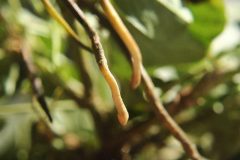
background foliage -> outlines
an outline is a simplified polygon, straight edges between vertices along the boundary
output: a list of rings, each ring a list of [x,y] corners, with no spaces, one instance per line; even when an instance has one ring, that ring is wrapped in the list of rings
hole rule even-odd
[[[95,159],[99,156],[120,159],[162,159],[167,160],[186,159],[184,152],[177,141],[160,125],[154,121],[149,121],[154,116],[145,99],[141,89],[131,90],[129,86],[129,80],[131,69],[119,44],[99,20],[87,5],[83,5],[89,21],[99,33],[112,71],[117,78],[125,102],[130,114],[130,123],[123,129],[117,122],[110,92],[98,69],[93,56],[80,49],[60,25],[48,15],[41,1],[37,0],[28,1],[22,0],[0,0],[0,7],[0,140],[0,159],[10,160],[15,159],[21,160],[30,159]],[[189,0],[182,1],[178,0],[114,0],[112,2],[138,43],[143,53],[143,61],[158,89],[159,95],[166,106],[170,106],[180,99],[175,117],[176,120],[196,144],[202,155],[210,159],[235,160],[240,158],[240,123],[240,76],[239,72],[240,58],[240,30],[239,26],[240,18],[237,8],[240,4],[238,0],[232,0],[224,2],[220,0],[205,0],[201,1]],[[31,47],[34,63],[38,70],[38,76],[42,79],[46,97],[54,120],[48,127],[41,118],[45,116],[33,97],[27,71],[20,54],[19,49],[22,41],[27,42]],[[101,121],[96,121],[95,112],[88,108],[87,104],[74,101],[69,90],[81,98],[86,91],[91,89],[93,106],[100,117]],[[82,41],[89,45],[89,41],[82,27],[70,18],[68,18],[69,22],[73,23]],[[83,65],[89,74],[92,86],[86,83],[86,75],[81,72]],[[137,127],[145,124],[146,121],[148,126],[138,131]],[[53,1],[57,10],[61,11],[57,2]],[[91,4],[97,5],[97,2],[87,1]]]

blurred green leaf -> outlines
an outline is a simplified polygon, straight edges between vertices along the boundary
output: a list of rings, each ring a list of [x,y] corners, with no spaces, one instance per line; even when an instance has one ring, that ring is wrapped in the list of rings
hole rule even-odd
[[[197,39],[207,47],[216,36],[223,30],[225,22],[225,18],[223,2],[222,0],[207,0],[199,3],[193,4],[190,3],[187,5],[191,11],[194,17],[194,21],[189,27],[190,30],[194,37]]]
[[[100,155],[107,153],[108,159],[120,159],[122,155],[128,159],[162,159],[166,160],[187,159],[181,147],[165,129],[158,125],[152,125],[145,129],[153,114],[141,87],[135,90],[130,89],[129,82],[132,70],[131,65],[125,56],[121,47],[108,30],[98,22],[98,17],[89,9],[84,10],[87,19],[100,36],[110,69],[115,77],[120,87],[122,96],[130,115],[130,120],[127,126],[123,128],[117,125],[116,114],[110,90],[97,66],[95,57],[79,48],[71,39],[62,27],[48,14],[41,1],[37,0],[30,1],[0,0],[0,120],[0,159],[9,160],[17,159],[21,160],[64,159],[101,159]],[[238,33],[239,27],[239,19],[237,2],[230,1],[232,6],[228,6],[229,1],[216,0],[111,0],[120,15],[139,45],[143,53],[143,61],[157,88],[154,90],[165,104],[179,103],[180,107],[191,107],[175,117],[177,121],[194,141],[197,147],[202,154],[213,160],[224,159],[239,159],[239,134],[240,76],[239,72],[240,60],[240,48],[235,46],[239,43]],[[34,64],[37,69],[37,76],[42,80],[50,111],[53,117],[53,123],[48,127],[40,120],[45,120],[45,115],[31,94],[32,88],[19,52],[22,42],[27,43],[31,49]],[[205,55],[210,52],[209,46],[213,40],[223,29],[225,23],[224,8],[229,9],[233,17],[227,16],[227,25],[231,24],[235,32],[229,31],[230,35],[220,38],[222,43],[215,43],[219,46],[217,56]],[[82,42],[91,47],[89,38],[81,25],[75,21],[72,25],[79,35]],[[85,85],[87,81],[81,73],[81,66],[77,63],[85,63],[92,85]],[[78,96],[84,99],[82,105],[91,104],[85,106],[77,105],[73,99],[67,99],[73,96],[66,88],[70,89]],[[71,24],[72,17],[68,17],[67,10],[58,6],[57,0],[51,0],[58,11],[62,13]],[[226,73],[221,80],[214,75],[204,79],[205,75],[216,72],[222,74]],[[92,95],[88,97],[83,96],[84,89],[89,89]],[[101,10],[96,1],[86,0]],[[94,113],[88,107],[92,105],[99,115]],[[233,46],[225,50],[221,50],[225,45]],[[80,53],[82,59],[78,61]],[[196,84],[198,90],[193,88]],[[128,136],[133,137],[129,141]],[[113,150],[111,154],[108,149]],[[122,148],[119,144],[124,144]]]
[[[141,49],[143,56],[143,61],[145,65],[150,66],[157,66],[162,65],[179,63],[190,62],[198,60],[204,56],[205,52],[204,46],[191,36],[187,29],[188,24],[189,20],[183,19],[180,9],[186,11],[186,9],[181,6],[177,8],[171,9],[167,7],[162,3],[156,0],[144,1],[146,0],[123,0],[121,1],[115,1],[117,7],[121,14],[124,21],[138,43]],[[191,17],[191,13],[187,13],[187,17]]]
[[[5,158],[24,160],[28,159],[28,153],[30,149],[31,145],[31,131],[32,121],[31,117],[19,114],[20,115],[14,115],[7,118],[3,127],[0,132],[1,141],[0,142],[0,159],[7,159]]]
[[[10,68],[9,75],[5,82],[5,91],[7,95],[13,95],[16,89],[16,84],[19,77],[19,66],[17,64],[13,64]]]
[[[193,22],[191,22],[191,14],[187,8],[183,7],[178,0],[175,5],[170,2],[163,0],[152,0],[148,1],[142,0],[131,0],[133,1],[124,0],[120,1],[114,1],[126,24],[138,43],[143,53],[143,60],[145,65],[150,66],[156,66],[170,64],[185,63],[200,60],[206,53],[207,46],[210,42],[222,29],[224,24],[223,9],[217,9],[221,3],[219,1],[215,7],[214,3],[207,4],[203,11],[199,9],[198,4],[190,6],[194,12],[193,17]],[[212,12],[211,7],[216,10],[213,10],[218,12]],[[196,32],[199,34],[190,34]],[[191,32],[187,29],[190,27]]]

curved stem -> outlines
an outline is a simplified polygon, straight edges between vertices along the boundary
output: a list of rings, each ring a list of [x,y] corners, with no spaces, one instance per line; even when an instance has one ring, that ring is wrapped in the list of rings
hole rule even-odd
[[[112,5],[109,0],[101,0],[101,5],[104,11],[106,16],[112,25],[115,30],[118,34],[126,46],[130,54],[133,68],[133,72],[132,76],[131,85],[133,88],[137,88],[140,84],[141,80],[141,71],[142,59],[141,52],[136,42],[124,24],[116,11]]]
[[[151,103],[154,110],[157,118],[160,119],[160,120],[176,139],[180,140],[179,141],[182,145],[184,149],[190,158],[194,160],[200,160],[202,159],[200,154],[198,152],[195,145],[190,141],[185,133],[173,119],[166,110],[162,104],[160,100],[156,94],[154,93],[155,87],[150,77],[144,68],[143,66],[141,69],[142,73],[142,75],[143,83],[145,87],[145,91],[148,99],[150,103]]]
[[[71,35],[74,40],[84,49],[90,52],[92,52],[91,48],[90,48],[81,42],[78,36],[70,26],[64,19],[56,10],[50,2],[49,0],[42,0],[43,3],[50,15],[58,22],[62,25],[69,35]]]
[[[48,108],[48,105],[45,99],[44,93],[44,89],[43,88],[41,79],[37,76],[37,71],[32,61],[32,59],[29,46],[25,43],[24,43],[21,50],[21,53],[24,64],[25,63],[27,71],[28,71],[29,76],[29,80],[30,80],[33,93],[36,98],[36,99],[44,111],[48,118],[51,123],[53,119],[50,112]]]

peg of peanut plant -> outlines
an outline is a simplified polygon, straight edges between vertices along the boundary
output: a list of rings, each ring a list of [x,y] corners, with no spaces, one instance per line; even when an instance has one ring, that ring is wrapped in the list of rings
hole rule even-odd
[[[142,59],[141,52],[136,42],[126,27],[118,14],[114,8],[109,0],[100,0],[101,3],[100,3],[102,7],[107,18],[117,33],[124,43],[128,50],[130,54],[133,68],[133,71],[131,83],[132,88],[136,88],[140,85],[141,79],[141,71]]]

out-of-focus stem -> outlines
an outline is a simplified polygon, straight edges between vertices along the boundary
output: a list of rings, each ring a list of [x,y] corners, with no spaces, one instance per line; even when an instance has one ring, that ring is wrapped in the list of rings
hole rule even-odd
[[[90,52],[92,52],[91,48],[90,48],[81,42],[78,36],[70,26],[64,19],[56,10],[50,2],[49,0],[42,0],[43,3],[49,13],[55,20],[61,24],[68,33],[70,35],[71,35],[74,40],[84,49]]]

